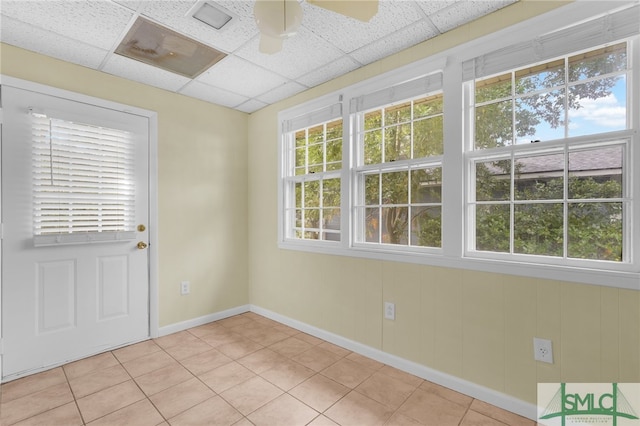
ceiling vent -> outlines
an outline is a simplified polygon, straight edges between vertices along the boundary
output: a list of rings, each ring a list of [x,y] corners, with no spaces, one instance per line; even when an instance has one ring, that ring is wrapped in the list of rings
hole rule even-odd
[[[225,54],[206,45],[167,28],[142,18],[139,16],[114,53],[190,78],[194,78],[225,57]]]
[[[232,20],[232,15],[218,7],[217,7],[210,3],[205,2],[191,15],[196,19],[218,30],[220,30]]]

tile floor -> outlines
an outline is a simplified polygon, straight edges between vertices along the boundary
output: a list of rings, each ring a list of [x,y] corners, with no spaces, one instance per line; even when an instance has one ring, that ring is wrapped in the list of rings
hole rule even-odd
[[[4,384],[1,388],[0,425],[22,425],[71,426],[78,425],[257,425],[276,426],[313,425],[407,425],[462,426],[535,425],[532,421],[390,367],[253,313],[246,313],[170,335],[111,351]]]

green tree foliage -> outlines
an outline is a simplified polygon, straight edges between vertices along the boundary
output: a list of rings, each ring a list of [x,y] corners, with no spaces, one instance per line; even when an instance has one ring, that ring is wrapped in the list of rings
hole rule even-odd
[[[604,178],[589,176],[578,178],[570,178],[568,182],[568,193],[575,202],[568,202],[567,233],[567,255],[572,258],[622,261],[622,202],[590,202],[580,200],[602,200],[619,197],[622,192],[622,186],[619,178]],[[553,256],[563,256],[564,227],[565,223],[562,198],[563,186],[563,179],[520,179],[515,189],[521,200],[538,200],[523,204],[514,205],[513,253]],[[511,213],[509,204],[481,204],[476,207],[476,249],[484,251],[510,252],[510,219]],[[492,200],[500,199],[503,195],[496,196],[495,188],[504,189],[504,182],[510,182],[501,175],[485,176],[477,181],[490,183],[477,189],[479,199]],[[558,202],[540,202],[539,200],[558,200]],[[509,197],[509,191],[504,196]]]
[[[342,119],[331,122],[296,132],[295,164],[296,170],[296,175],[309,175],[306,181],[296,184],[296,227],[310,229],[298,237],[309,239],[337,239],[339,235],[335,233],[323,235],[317,229],[324,229],[339,230],[340,216],[340,177],[330,176],[321,177],[320,173],[336,171],[342,169]]]

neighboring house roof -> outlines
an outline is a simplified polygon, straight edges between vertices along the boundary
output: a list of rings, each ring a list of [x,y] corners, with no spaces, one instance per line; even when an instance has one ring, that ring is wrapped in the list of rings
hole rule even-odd
[[[569,151],[569,165],[569,172],[573,174],[590,175],[600,175],[621,174],[622,166],[622,147],[618,146],[614,146],[597,149]],[[557,154],[540,155],[516,158],[517,169],[518,175],[530,175],[533,177],[554,176],[563,172],[564,168],[564,155],[561,153]],[[493,174],[497,176],[505,174],[505,170],[491,162],[483,163]]]

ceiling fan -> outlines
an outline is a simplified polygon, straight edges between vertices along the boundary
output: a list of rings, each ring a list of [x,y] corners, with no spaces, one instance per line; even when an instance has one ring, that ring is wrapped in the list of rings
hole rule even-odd
[[[302,22],[302,9],[298,0],[257,0],[254,9],[254,17],[261,34],[259,51],[263,53],[272,54],[280,52],[284,40],[294,35]],[[365,22],[369,21],[378,12],[378,0],[305,0],[310,4]]]

